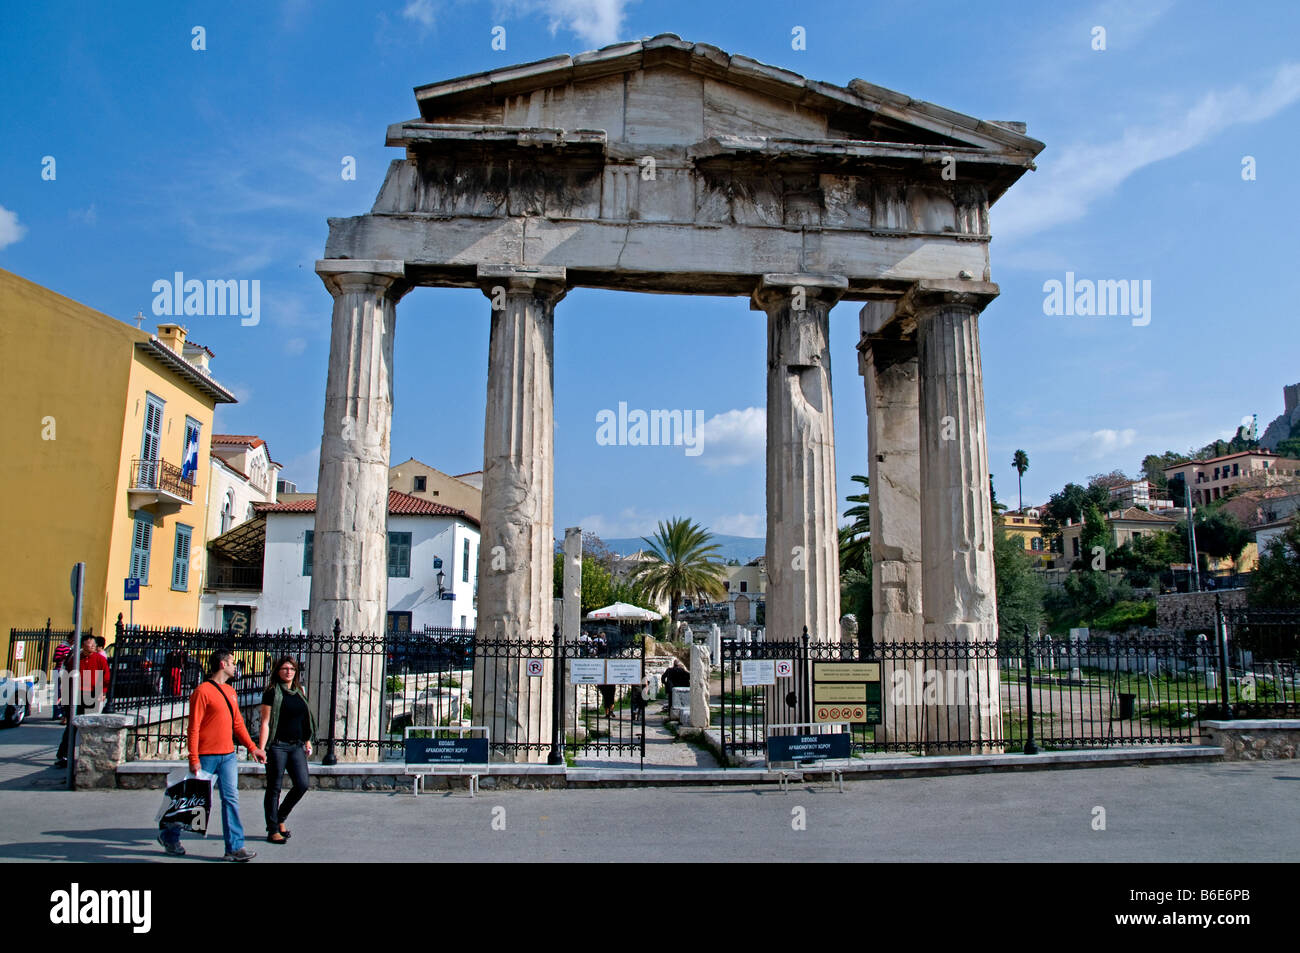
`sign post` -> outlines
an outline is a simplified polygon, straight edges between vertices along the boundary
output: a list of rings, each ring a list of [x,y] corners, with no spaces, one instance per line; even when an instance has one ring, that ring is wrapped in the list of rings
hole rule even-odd
[[[134,602],[139,600],[139,578],[128,577],[124,581],[124,600],[129,602],[130,624],[133,628],[133,620]]]

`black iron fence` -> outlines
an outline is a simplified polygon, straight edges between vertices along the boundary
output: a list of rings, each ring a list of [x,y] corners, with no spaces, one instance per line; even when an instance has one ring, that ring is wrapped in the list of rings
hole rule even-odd
[[[1294,717],[1297,709],[1297,647],[1300,643],[1300,614],[1240,610],[1220,615],[1225,621],[1215,636],[1167,634],[1141,638],[1093,637],[1084,639],[1028,637],[986,642],[902,642],[874,645],[866,661],[877,664],[881,688],[880,723],[856,722],[850,725],[853,752],[990,753],[1130,745],[1196,743],[1204,720],[1231,717]],[[766,738],[776,725],[807,724],[827,719],[813,702],[812,670],[817,661],[859,661],[857,644],[807,640],[721,643],[722,691],[718,713],[725,755],[762,756]],[[745,662],[785,663],[774,686],[746,684]]]
[[[571,684],[576,662],[600,660],[632,661],[639,678],[645,667],[642,644],[596,649],[586,644],[480,638],[474,630],[430,627],[421,631],[363,635],[343,634],[337,627],[330,634],[254,633],[244,635],[215,631],[121,627],[111,661],[107,711],[134,715],[135,725],[127,734],[128,759],[180,759],[186,756],[189,698],[203,678],[211,653],[221,649],[233,651],[239,673],[233,683],[250,736],[259,741],[261,697],[281,656],[293,656],[299,663],[301,680],[319,715],[316,754],[324,760],[401,760],[406,727],[487,727],[493,757],[561,762],[567,756],[645,755],[645,707],[627,671],[625,683],[610,684],[606,675],[591,684]]]
[[[51,627],[51,620],[47,619],[45,628],[29,629],[11,628],[6,664],[6,668],[18,678],[43,673],[49,678],[52,672],[55,650],[59,644],[65,642],[72,646],[72,655],[79,653],[79,646],[75,645],[76,633],[71,629],[55,629]],[[81,637],[95,634],[92,629],[84,629]]]

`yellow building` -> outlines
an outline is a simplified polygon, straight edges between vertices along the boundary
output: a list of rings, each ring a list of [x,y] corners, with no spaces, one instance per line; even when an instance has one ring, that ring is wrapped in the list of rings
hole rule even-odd
[[[1003,525],[1007,535],[1018,541],[1035,567],[1046,567],[1052,564],[1056,555],[1050,549],[1049,542],[1043,533],[1039,508],[1027,508],[1022,511],[1008,511],[1003,516]]]
[[[69,576],[76,561],[86,562],[82,626],[112,640],[117,614],[132,615],[123,590],[127,576],[140,578],[140,599],[133,605],[136,624],[195,627],[198,620],[201,570],[206,543],[208,462],[215,404],[236,402],[232,394],[213,380],[208,369],[209,350],[187,342],[185,328],[161,324],[156,337],[0,269],[0,384],[5,452],[0,458],[0,491],[5,502],[0,527],[0,639],[7,643],[9,629],[41,627],[49,616],[57,627],[72,626]],[[186,465],[187,447],[194,466]]]

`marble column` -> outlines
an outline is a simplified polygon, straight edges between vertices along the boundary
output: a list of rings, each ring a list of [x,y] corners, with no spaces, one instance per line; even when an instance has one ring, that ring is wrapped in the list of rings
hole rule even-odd
[[[477,280],[492,306],[486,406],[479,584],[478,631],[480,638],[533,643],[508,652],[499,646],[495,657],[481,655],[475,660],[472,724],[488,726],[492,741],[521,746],[494,753],[494,757],[520,761],[543,761],[550,749],[552,722],[553,557],[555,549],[553,526],[553,309],[566,292],[564,268],[479,265]],[[546,660],[541,678],[526,674],[527,657]]]
[[[810,641],[840,641],[839,561],[834,440],[829,341],[829,312],[848,287],[844,277],[795,274],[765,274],[753,294],[751,308],[766,311],[768,322],[766,481],[766,595],[765,626],[767,641],[799,640],[806,628]],[[811,670],[802,684],[782,678],[769,694],[769,719],[774,722],[808,721],[812,718]],[[794,692],[796,705],[786,703],[790,692]]]
[[[921,528],[923,629],[925,641],[944,645],[946,660],[935,663],[933,692],[926,695],[925,740],[933,744],[963,738],[972,739],[969,748],[944,747],[947,752],[1000,750],[1003,735],[997,665],[992,649],[997,637],[993,528],[978,326],[979,313],[999,293],[995,284],[952,280],[917,282],[904,296],[898,310],[914,317],[917,326],[919,373]]]
[[[868,430],[873,612],[869,634],[877,647],[900,643],[919,643],[923,640],[918,360],[914,326],[904,330],[894,321],[895,301],[871,301],[860,312],[859,369],[864,379]],[[917,687],[923,685],[925,663],[920,660],[909,662],[896,658],[897,649],[881,648],[884,721],[876,730],[877,741],[908,743],[920,740],[922,715]]]
[[[582,546],[582,530],[578,526],[565,529],[564,544],[564,564],[562,586],[562,605],[563,617],[561,627],[562,640],[568,645],[576,645],[580,638],[583,551]],[[576,688],[566,682],[563,711],[564,724],[565,728],[576,725]]]
[[[334,298],[314,531],[309,625],[314,635],[329,635],[337,618],[345,638],[358,635],[384,635],[387,606],[387,497],[393,391],[393,344],[396,303],[408,289],[402,261],[323,260],[315,268]],[[382,691],[383,649],[367,654],[351,650],[339,656],[335,737],[370,737],[379,726]],[[311,696],[317,709],[320,738],[328,736],[331,660],[321,659],[311,667]],[[374,758],[375,752],[357,753],[338,748],[338,758]]]

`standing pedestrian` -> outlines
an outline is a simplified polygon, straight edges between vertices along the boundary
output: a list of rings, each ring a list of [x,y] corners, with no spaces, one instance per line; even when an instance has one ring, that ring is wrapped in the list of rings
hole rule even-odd
[[[51,674],[55,683],[56,693],[56,702],[53,713],[54,719],[61,719],[64,715],[64,685],[65,679],[59,675],[65,671],[68,658],[74,653],[73,645],[68,637],[64,636],[54,651],[52,659]]]
[[[266,757],[261,748],[253,743],[239,711],[238,696],[229,683],[238,674],[232,651],[219,650],[211,654],[206,677],[191,695],[188,737],[189,763],[191,772],[203,771],[213,775],[222,801],[222,822],[225,853],[223,859],[239,862],[250,861],[257,854],[244,846],[244,833],[239,814],[237,744],[245,746],[259,763],[265,763]],[[180,828],[172,825],[160,831],[158,840],[169,854],[185,853],[180,844]]]
[[[265,750],[267,772],[264,808],[268,843],[284,844],[291,835],[284,823],[293,808],[307,792],[309,785],[308,758],[311,754],[316,725],[315,717],[300,681],[300,667],[295,657],[284,655],[276,663],[262,699],[260,714],[259,745]],[[282,777],[287,768],[293,785],[281,804],[280,798]]]
[[[80,677],[79,693],[72,693],[70,686],[66,698],[68,702],[64,716],[65,729],[56,756],[54,767],[58,769],[66,768],[72,718],[88,709],[95,710],[106,694],[109,686],[109,670],[107,662],[96,650],[96,643],[94,635],[85,635],[81,642],[81,653],[79,659],[75,659],[69,654],[64,664],[65,674],[61,677],[70,681],[67,676],[73,669],[75,660]]]

